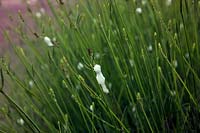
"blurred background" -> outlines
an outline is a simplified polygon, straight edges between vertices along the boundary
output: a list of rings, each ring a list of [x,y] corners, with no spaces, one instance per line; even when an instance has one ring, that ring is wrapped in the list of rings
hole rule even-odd
[[[0,56],[1,56],[10,49],[11,46],[10,45],[6,39],[5,40],[4,33],[5,31],[9,32],[9,34],[12,40],[13,41],[17,43],[18,40],[19,42],[19,39],[13,31],[15,30],[15,28],[19,26],[18,24],[20,21],[18,13],[20,11],[23,17],[26,21],[25,23],[31,27],[32,27],[33,23],[33,18],[29,18],[34,16],[40,18],[42,14],[46,13],[49,14],[47,0],[0,0]],[[77,0],[62,0],[62,2],[66,3],[67,7],[65,8],[68,8],[75,4]],[[27,12],[31,10],[33,16],[30,15],[30,11],[29,13]],[[55,0],[51,0],[53,1]]]
[[[4,34],[5,30],[9,32],[12,36],[12,39],[16,40],[16,41],[18,40],[16,36],[13,35],[12,34],[12,32],[16,25],[16,22],[19,21],[18,12],[19,11],[21,12],[23,16],[26,16],[25,13],[27,10],[27,6],[31,6],[29,7],[34,8],[38,6],[45,6],[45,1],[47,0],[0,0],[0,55],[2,55],[9,49],[10,45],[6,39],[4,38]],[[11,22],[11,16],[13,20]]]

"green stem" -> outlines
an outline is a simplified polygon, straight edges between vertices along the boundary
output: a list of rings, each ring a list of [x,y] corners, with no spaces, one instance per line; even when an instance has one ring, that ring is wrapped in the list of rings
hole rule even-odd
[[[23,114],[28,121],[33,125],[33,127],[28,123],[27,123],[32,129],[32,130],[40,133],[41,132],[39,128],[33,121],[23,110],[20,106],[16,104],[12,98],[8,96],[5,92],[1,91],[0,90],[0,94],[1,92],[3,96],[4,95],[7,100],[14,105],[17,110],[20,114]]]

